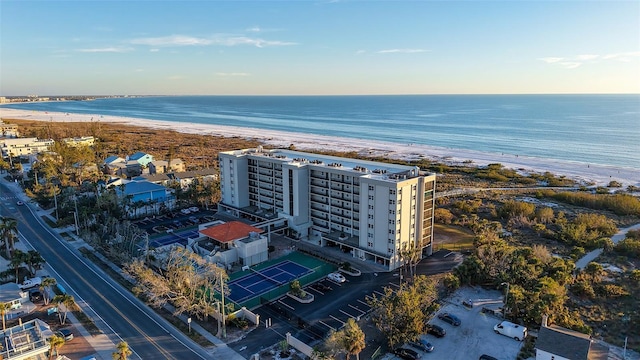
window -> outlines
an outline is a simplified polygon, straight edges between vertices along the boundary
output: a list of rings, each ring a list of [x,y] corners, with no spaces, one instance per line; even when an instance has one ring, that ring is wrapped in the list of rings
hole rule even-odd
[[[389,225],[394,225],[394,220],[390,219],[392,220],[389,220]]]
[[[373,210],[374,208],[374,206],[372,205],[370,205],[368,206],[369,210]]]
[[[394,215],[395,215],[395,210],[389,210],[389,214]]]
[[[367,243],[368,247],[373,247],[373,242],[369,242]]]
[[[391,229],[389,229],[388,233],[391,234],[395,234],[395,230]]]
[[[374,215],[372,214],[368,214],[368,218],[370,219],[374,219]]]
[[[373,191],[374,190],[374,186],[373,185],[369,185],[368,188],[369,191]]]
[[[368,228],[371,229],[375,228],[374,227],[374,224],[368,224]]]
[[[394,249],[389,248],[388,250],[388,254],[393,254],[394,253]]]
[[[394,189],[390,189],[389,192],[390,195],[394,195],[396,194],[396,190]]]
[[[389,244],[393,244],[394,243],[394,239],[390,238],[389,237],[388,242]]]
[[[368,233],[368,238],[373,238],[374,237],[372,233]]]
[[[374,199],[373,195],[369,195],[368,198],[370,200],[374,200]]]
[[[389,202],[390,205],[394,205],[396,201],[394,199],[390,199]]]

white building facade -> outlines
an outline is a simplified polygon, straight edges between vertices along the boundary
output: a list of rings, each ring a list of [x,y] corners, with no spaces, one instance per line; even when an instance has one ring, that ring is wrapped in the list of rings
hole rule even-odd
[[[329,156],[286,150],[265,150],[258,148],[224,152],[219,153],[221,197],[220,210],[239,216],[253,216],[262,221],[277,218],[286,219],[290,234],[302,240],[323,246],[337,246],[357,259],[375,262],[391,269],[401,266],[400,251],[418,247],[425,256],[432,253],[433,228],[435,201],[435,174],[422,173],[418,167],[399,165]]]
[[[0,147],[3,157],[14,156],[21,156],[40,153],[43,152],[48,151],[50,147],[54,145],[54,140],[50,139],[24,138],[8,138],[0,140]]]

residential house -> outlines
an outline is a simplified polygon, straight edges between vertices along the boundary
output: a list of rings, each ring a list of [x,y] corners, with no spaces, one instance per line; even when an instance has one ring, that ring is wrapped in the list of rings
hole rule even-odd
[[[1,119],[0,121],[0,129],[1,133],[0,136],[4,138],[18,138],[19,136],[18,125],[14,124],[10,124],[4,123]]]
[[[608,347],[596,342],[588,335],[554,325],[547,325],[547,316],[544,316],[541,329],[538,333],[538,338],[535,345],[536,353],[535,360],[607,360],[609,351]]]
[[[251,266],[268,260],[268,239],[261,234],[265,231],[239,221],[226,222],[208,227],[201,226],[199,232],[204,237],[197,242],[197,252],[210,262],[224,265],[227,268],[234,264],[245,266]]]
[[[5,330],[0,330],[0,337],[3,341],[0,351],[0,359],[22,360],[33,359],[39,359],[44,358],[44,354],[49,351],[50,346],[47,340],[54,334],[47,323],[37,318],[32,320],[10,327]]]
[[[125,202],[125,210],[128,217],[135,218],[143,216],[159,214],[162,210],[170,210],[176,207],[176,200],[172,190],[163,186],[144,180],[140,181],[123,181],[121,185],[115,187],[116,194]]]
[[[82,136],[84,137],[64,138],[63,140],[67,145],[72,146],[82,146],[80,145],[88,146],[92,146],[95,144],[95,140],[93,136]]]
[[[126,175],[126,160],[118,156],[109,156],[104,160],[103,165],[103,170],[106,174],[113,175],[121,176]]]
[[[157,160],[150,162],[148,166],[150,174],[159,174],[171,172],[185,172],[185,166],[184,162],[180,159],[173,159],[169,162],[164,160]]]
[[[198,170],[181,172],[167,173],[167,175],[171,180],[179,183],[182,189],[187,189],[197,179],[202,179],[203,183],[207,183],[218,179],[218,175],[216,170],[212,168]]]
[[[147,167],[150,162],[154,161],[153,156],[149,154],[142,152],[137,152],[130,156],[129,156],[127,160],[134,160],[139,163],[142,167]]]
[[[28,301],[28,293],[24,291],[15,283],[11,282],[12,283],[8,283],[0,285],[0,303],[9,303],[11,310],[21,309],[22,304]]]

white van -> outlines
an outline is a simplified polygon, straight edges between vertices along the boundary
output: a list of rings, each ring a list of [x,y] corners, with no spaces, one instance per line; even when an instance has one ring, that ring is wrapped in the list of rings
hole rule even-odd
[[[521,325],[519,325],[506,321],[502,321],[502,322],[494,326],[495,333],[504,335],[512,338],[516,340],[516,341],[520,341],[525,339],[527,335],[527,328]]]

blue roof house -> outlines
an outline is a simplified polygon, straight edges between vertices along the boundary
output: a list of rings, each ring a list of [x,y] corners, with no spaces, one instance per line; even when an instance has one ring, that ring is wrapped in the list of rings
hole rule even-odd
[[[151,162],[154,161],[153,156],[149,154],[142,152],[137,152],[130,156],[128,160],[133,160],[137,161],[141,165],[145,167]]]
[[[131,181],[115,187],[116,194],[125,202],[125,209],[126,213],[129,218],[137,218],[143,216],[159,214],[163,210],[171,209],[175,208],[176,202],[175,196],[172,189],[144,180],[142,181]]]

